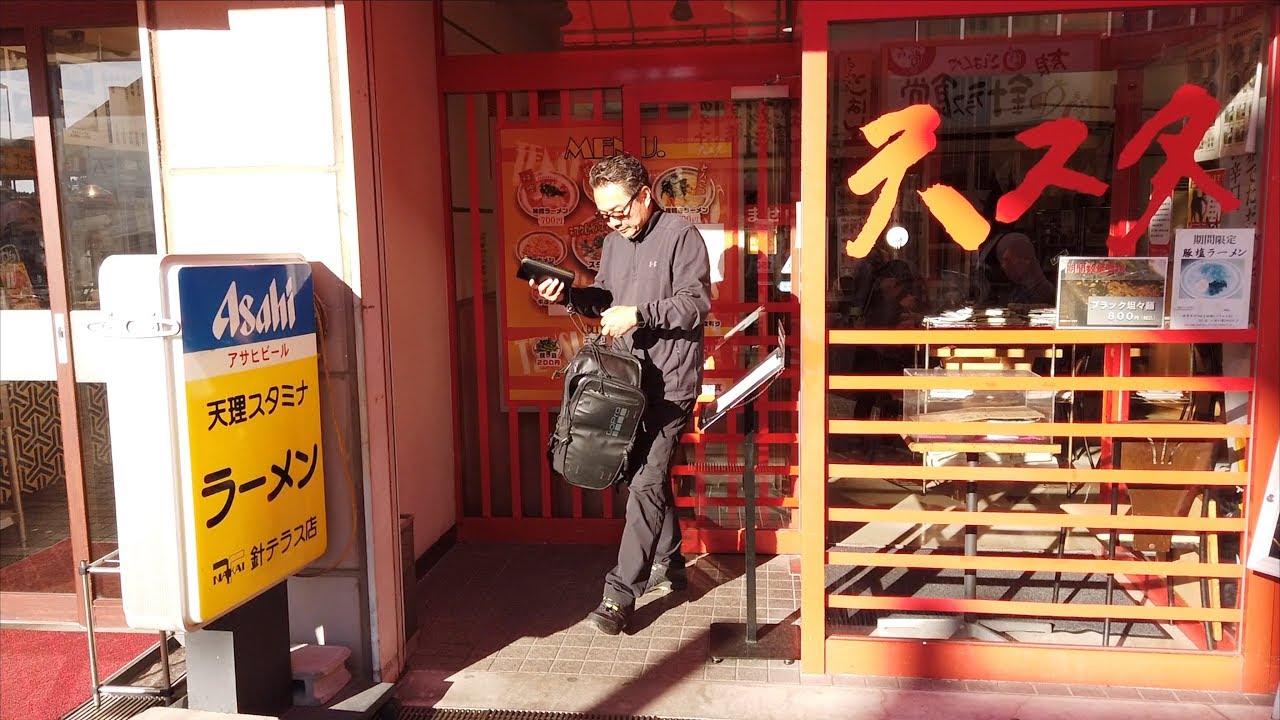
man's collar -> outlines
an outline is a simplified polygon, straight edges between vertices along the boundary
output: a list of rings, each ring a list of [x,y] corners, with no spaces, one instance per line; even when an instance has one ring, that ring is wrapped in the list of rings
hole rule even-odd
[[[661,208],[656,206],[656,198],[655,200],[655,208],[650,217],[640,232],[630,241],[634,242],[642,242],[656,226],[663,212]]]

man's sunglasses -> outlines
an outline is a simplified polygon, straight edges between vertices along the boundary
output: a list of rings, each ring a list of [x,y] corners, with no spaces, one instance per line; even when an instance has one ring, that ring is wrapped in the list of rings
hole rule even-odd
[[[619,221],[624,220],[630,215],[632,205],[643,188],[643,186],[631,196],[626,204],[621,209],[613,211],[597,211],[596,215],[605,220],[615,220]]]

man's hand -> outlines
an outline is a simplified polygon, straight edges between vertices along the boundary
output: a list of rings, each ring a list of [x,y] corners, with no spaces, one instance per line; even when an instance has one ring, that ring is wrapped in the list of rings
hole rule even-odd
[[[529,287],[536,289],[540,297],[551,303],[559,303],[563,292],[563,284],[560,280],[553,278],[545,278],[540,285],[532,277],[529,281]]]
[[[638,320],[638,312],[635,306],[616,306],[605,310],[601,317],[601,334],[609,338],[617,338],[636,327]]]

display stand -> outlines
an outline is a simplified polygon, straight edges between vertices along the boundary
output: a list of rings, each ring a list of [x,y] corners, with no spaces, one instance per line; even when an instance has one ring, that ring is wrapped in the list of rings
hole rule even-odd
[[[785,623],[758,625],[757,618],[756,548],[756,489],[755,469],[756,457],[755,434],[757,423],[754,401],[780,374],[785,365],[784,336],[779,332],[780,346],[754,367],[739,381],[702,410],[699,430],[705,431],[734,409],[743,408],[744,468],[742,484],[745,502],[745,574],[746,622],[717,622],[710,625],[710,652],[713,662],[720,662],[727,658],[776,659],[791,663],[798,659],[798,628],[793,624]]]
[[[935,452],[949,452],[964,453],[966,467],[975,468],[980,467],[980,457],[983,452],[1002,455],[1021,454],[1032,452],[1052,452],[1056,450],[1056,445],[1049,443],[1017,442],[1005,442],[974,438],[937,441],[925,440],[908,441],[908,448],[914,452],[922,453]],[[1007,639],[989,627],[973,613],[963,613],[951,636],[971,639],[999,641]],[[963,557],[969,558],[978,556],[978,535],[979,525],[965,524]],[[970,600],[977,599],[978,571],[971,568],[963,570],[963,599]],[[972,513],[978,512],[979,491],[977,482],[971,480],[965,483],[965,511]],[[1027,620],[1005,619],[1000,621],[1003,627],[1021,626],[1029,630],[1038,627],[1039,623]]]

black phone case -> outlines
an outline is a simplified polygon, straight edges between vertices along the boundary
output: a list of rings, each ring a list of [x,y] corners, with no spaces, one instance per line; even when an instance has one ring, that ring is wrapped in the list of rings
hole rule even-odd
[[[558,279],[566,286],[571,286],[575,278],[575,274],[571,271],[524,256],[517,271],[517,278],[525,280],[533,279],[539,283],[544,279],[550,277]]]

